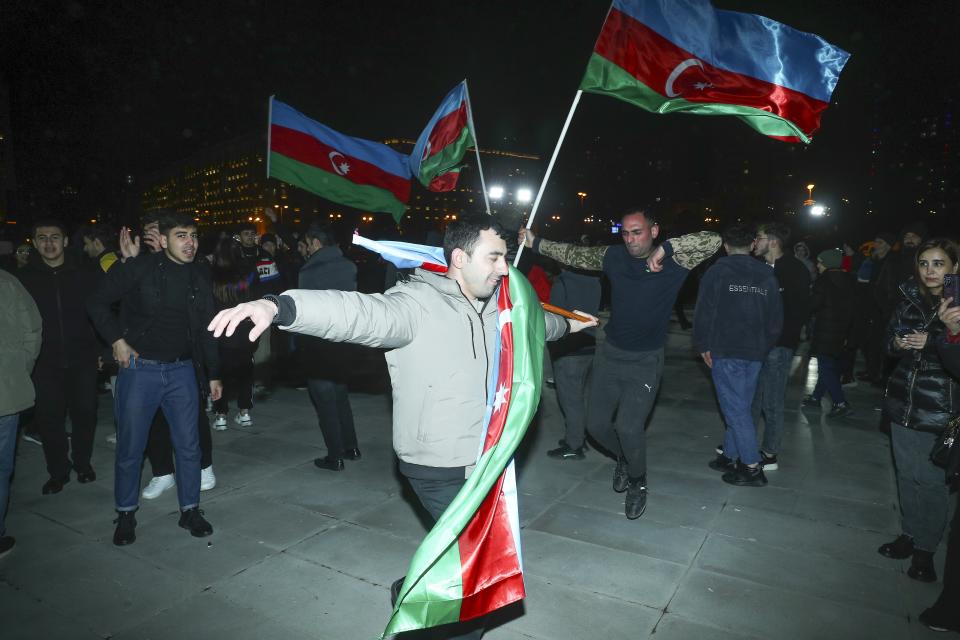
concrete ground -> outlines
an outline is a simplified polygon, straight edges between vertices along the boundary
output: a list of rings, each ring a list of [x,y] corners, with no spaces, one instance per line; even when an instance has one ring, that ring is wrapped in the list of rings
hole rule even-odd
[[[854,639],[921,638],[932,634],[916,622],[916,615],[935,600],[941,584],[920,584],[906,577],[907,563],[882,558],[875,549],[899,533],[896,492],[887,438],[877,431],[879,392],[863,385],[848,390],[857,416],[831,422],[820,411],[798,411],[800,398],[815,376],[799,356],[790,382],[786,431],[780,470],[769,473],[766,488],[731,488],[706,466],[722,434],[708,374],[691,349],[689,334],[672,327],[663,387],[649,430],[650,494],[646,515],[633,522],[623,517],[623,497],[610,489],[614,463],[591,449],[585,461],[559,462],[544,456],[563,433],[553,390],[545,389],[539,422],[533,425],[518,459],[527,599],[501,612],[486,637],[493,640],[655,637],[659,640],[698,638]],[[284,388],[254,408],[254,427],[213,433],[217,488],[202,495],[202,506],[216,533],[197,540],[178,527],[175,490],[141,504],[137,543],[121,549],[112,545],[112,447],[103,441],[113,424],[108,395],[104,396],[94,461],[99,480],[84,486],[72,481],[58,496],[41,496],[45,475],[41,448],[21,443],[7,529],[19,540],[16,549],[0,563],[0,639],[70,639],[371,639],[378,636],[389,617],[388,585],[402,574],[425,529],[411,496],[397,475],[390,444],[390,401],[386,395],[358,394],[351,396],[364,458],[340,473],[317,470],[311,461],[325,452],[306,393]]]

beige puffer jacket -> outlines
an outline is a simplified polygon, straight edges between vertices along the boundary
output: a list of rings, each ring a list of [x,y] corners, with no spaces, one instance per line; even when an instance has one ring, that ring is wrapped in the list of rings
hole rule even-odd
[[[297,313],[295,321],[282,329],[332,340],[391,349],[386,355],[393,391],[393,445],[398,456],[403,462],[432,467],[468,467],[474,464],[478,454],[486,400],[488,369],[493,360],[497,316],[495,299],[488,300],[479,311],[463,294],[455,280],[418,269],[412,277],[383,294],[363,294],[354,292],[291,290],[283,293],[295,301]],[[559,339],[567,332],[567,323],[563,318],[549,313],[545,315],[547,340]]]

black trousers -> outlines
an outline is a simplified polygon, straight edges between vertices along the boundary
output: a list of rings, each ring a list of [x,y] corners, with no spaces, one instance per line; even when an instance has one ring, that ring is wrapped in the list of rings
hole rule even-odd
[[[329,457],[342,459],[345,449],[358,448],[352,409],[349,402],[348,389],[345,384],[321,378],[308,378],[307,383],[309,394],[317,413],[318,421]]]
[[[407,477],[408,482],[420,501],[435,523],[453,500],[466,482],[465,478],[449,479],[423,479]],[[456,635],[440,635],[451,640],[480,640],[484,633],[483,617],[469,622],[445,625],[442,629]],[[415,632],[405,637],[422,637]],[[431,634],[431,638],[438,637]]]
[[[957,603],[960,603],[960,492],[958,492],[957,505],[954,512],[954,517],[951,523],[947,543],[945,566],[943,576],[943,589],[935,605],[939,609],[953,613],[954,619],[960,626],[960,613],[957,608]]]
[[[220,348],[223,393],[220,399],[214,402],[214,411],[219,414],[226,414],[228,410],[228,396],[237,395],[237,407],[242,410],[252,408],[254,370],[252,350]]]
[[[557,399],[565,420],[565,440],[568,446],[575,449],[583,446],[586,433],[587,419],[586,403],[590,372],[592,367],[593,355],[575,355],[571,354],[553,360],[553,368]]]
[[[664,349],[636,352],[622,350],[607,342],[598,344],[594,359],[588,404],[588,428],[592,436],[608,451],[626,459],[629,477],[638,478],[647,471],[645,430],[648,417],[653,408],[662,376],[664,364]]]
[[[158,410],[151,425],[146,451],[146,455],[149,460],[153,477],[174,474],[175,470],[174,461],[174,454],[169,425],[162,410]],[[210,424],[205,411],[205,401],[199,403],[198,427],[199,441],[201,452],[201,470],[212,465],[212,442]]]
[[[42,442],[48,472],[51,478],[62,478],[70,473],[72,452],[72,467],[79,470],[89,469],[97,420],[97,367],[95,358],[88,363],[63,368],[59,367],[38,366],[33,373],[36,395],[35,423]],[[72,429],[72,446],[66,435],[65,419],[69,413]]]

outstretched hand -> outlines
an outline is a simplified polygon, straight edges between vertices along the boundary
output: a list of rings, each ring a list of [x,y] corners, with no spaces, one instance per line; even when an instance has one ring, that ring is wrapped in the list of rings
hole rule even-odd
[[[589,318],[588,322],[570,318],[567,319],[570,326],[570,333],[576,333],[584,329],[597,326],[599,323],[599,319],[595,316],[578,310],[574,310],[574,313],[583,317]]]
[[[277,305],[270,301],[261,299],[241,304],[235,307],[220,311],[213,319],[207,327],[208,331],[213,332],[214,337],[218,338],[222,335],[229,337],[233,335],[238,325],[245,320],[250,319],[254,325],[247,338],[253,343],[268,328],[279,311]]]
[[[130,229],[127,227],[122,227],[120,231],[119,240],[119,246],[122,259],[126,259],[136,257],[140,252],[140,238],[132,236]]]

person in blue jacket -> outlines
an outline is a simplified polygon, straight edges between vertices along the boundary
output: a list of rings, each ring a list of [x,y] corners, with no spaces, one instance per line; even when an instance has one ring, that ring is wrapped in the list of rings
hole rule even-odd
[[[719,403],[726,425],[723,450],[710,464],[711,468],[724,472],[723,481],[738,486],[764,486],[767,482],[760,461],[760,455],[751,408],[762,364],[780,336],[783,322],[782,303],[777,279],[770,267],[750,256],[755,240],[753,229],[743,225],[734,225],[723,232],[722,237],[727,256],[720,258],[705,274],[701,282],[694,320],[694,345],[711,371]]]

